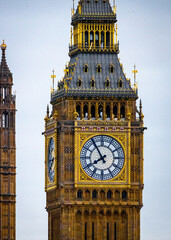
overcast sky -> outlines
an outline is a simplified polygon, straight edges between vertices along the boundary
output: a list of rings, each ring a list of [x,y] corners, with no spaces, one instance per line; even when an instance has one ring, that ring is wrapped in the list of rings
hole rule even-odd
[[[70,39],[70,23],[72,0],[0,0],[0,43],[4,38],[8,46],[7,51],[7,60],[14,77],[14,85],[13,90],[17,90],[17,190],[17,240],[47,240],[48,217],[45,208],[44,177],[44,138],[41,134],[44,130],[44,119],[47,105],[50,99],[51,73],[54,67],[58,81],[63,77],[63,69],[69,60],[68,53],[68,47]],[[171,9],[171,0],[117,0],[118,34],[120,45],[120,58],[127,76],[133,79],[132,72],[135,62],[138,70],[139,96],[143,102],[143,112],[145,116],[145,126],[149,128],[145,133],[145,177],[144,206],[141,213],[141,240],[171,240],[171,185],[171,156],[170,152],[171,142],[170,112],[171,90],[171,57],[171,49],[170,45],[171,39],[171,19],[170,15]]]

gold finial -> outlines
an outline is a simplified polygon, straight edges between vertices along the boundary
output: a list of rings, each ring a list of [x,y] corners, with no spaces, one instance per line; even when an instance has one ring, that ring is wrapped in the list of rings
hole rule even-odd
[[[5,43],[4,39],[3,42],[0,47],[1,47],[2,50],[6,50],[7,46]]]
[[[117,1],[113,0],[113,10],[115,15],[116,13],[117,7],[116,6],[116,2]]]
[[[56,75],[54,75],[55,72],[53,68],[53,72],[52,70],[53,75],[51,75],[52,80],[53,78],[52,85],[52,91],[54,91],[54,80],[56,77]]]
[[[134,70],[131,72],[134,73],[134,87],[136,84],[136,75],[138,72],[138,70],[136,70],[136,65],[134,65]]]
[[[73,1],[73,7],[71,11],[73,17],[75,10],[74,8],[75,8],[74,4],[74,0]]]

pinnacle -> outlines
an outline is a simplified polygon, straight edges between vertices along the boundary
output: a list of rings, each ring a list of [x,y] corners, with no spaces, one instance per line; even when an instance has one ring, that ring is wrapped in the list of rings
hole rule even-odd
[[[3,40],[3,44],[1,44],[1,47],[0,45],[2,52],[2,57],[0,65],[0,78],[5,76],[6,77],[10,76],[11,74],[11,73],[7,64],[6,60],[5,51],[7,47],[7,46]]]

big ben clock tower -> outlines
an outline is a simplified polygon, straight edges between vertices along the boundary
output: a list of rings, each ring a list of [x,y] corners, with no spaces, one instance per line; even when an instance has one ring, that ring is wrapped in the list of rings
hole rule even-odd
[[[47,205],[49,232],[49,240],[140,240],[140,211],[143,205],[142,201],[143,181],[143,136],[144,128],[143,124],[142,103],[137,109],[136,102],[138,98],[136,82],[132,88],[129,79],[124,75],[123,67],[118,58],[119,48],[117,37],[117,31],[116,8],[112,9],[109,0],[80,0],[77,9],[72,11],[71,34],[71,39],[69,51],[70,61],[66,67],[63,79],[58,83],[57,90],[52,89],[51,98],[52,114],[47,107],[47,114],[45,118],[45,189],[47,196]]]

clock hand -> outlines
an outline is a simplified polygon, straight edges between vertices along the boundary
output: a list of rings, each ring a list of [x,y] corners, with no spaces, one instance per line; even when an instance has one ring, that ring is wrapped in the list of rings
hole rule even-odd
[[[54,160],[54,157],[53,159],[48,161],[50,162],[49,172],[50,174],[50,170],[51,171]]]
[[[101,160],[102,158],[104,162],[104,158],[101,153],[95,142],[93,138],[92,137],[92,141],[98,152],[101,158]]]
[[[99,159],[94,161],[94,164],[96,164],[100,161],[101,161],[102,159],[103,163],[105,163],[107,162],[103,159],[107,157],[106,156],[105,154],[103,157]]]

